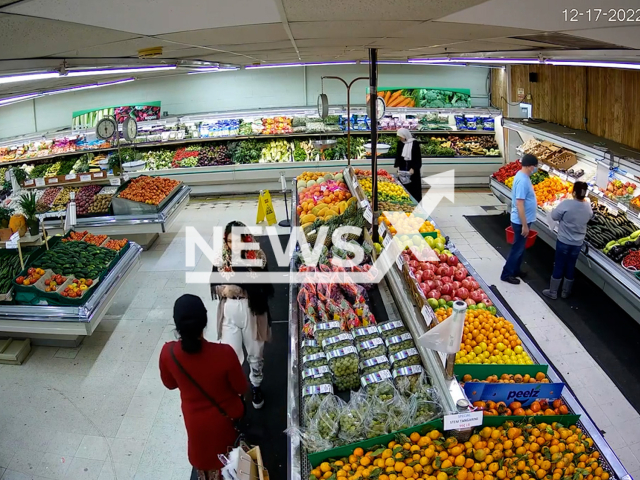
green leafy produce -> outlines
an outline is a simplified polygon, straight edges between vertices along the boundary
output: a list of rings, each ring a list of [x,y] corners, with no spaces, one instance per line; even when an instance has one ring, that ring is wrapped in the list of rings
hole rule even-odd
[[[237,164],[241,164],[256,163],[260,160],[264,144],[264,142],[252,139],[231,143],[229,148],[233,162]]]
[[[168,149],[163,149],[159,150],[154,150],[148,151],[142,154],[142,158],[146,163],[146,168],[149,170],[162,170],[171,168],[174,152]]]
[[[86,173],[90,171],[90,162],[93,160],[94,156],[91,152],[83,155],[78,158],[73,166],[72,171],[77,174],[82,173]]]
[[[34,166],[30,173],[30,177],[33,179],[38,178],[43,178],[46,174],[50,166],[50,165],[46,164],[41,164]]]
[[[107,268],[117,255],[116,251],[100,247],[81,241],[58,242],[53,248],[47,251],[32,263],[35,268],[50,269],[55,273],[66,276],[73,275],[78,278],[95,279]]]
[[[11,217],[14,213],[14,210],[10,208],[0,206],[0,228],[8,228],[9,221]]]

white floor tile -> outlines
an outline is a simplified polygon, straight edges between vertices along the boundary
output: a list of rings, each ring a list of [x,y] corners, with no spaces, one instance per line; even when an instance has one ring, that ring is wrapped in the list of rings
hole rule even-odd
[[[67,457],[52,453],[46,453],[44,456],[40,465],[35,473],[40,476],[54,480],[63,479],[74,457]]]
[[[89,435],[85,435],[77,451],[75,456],[82,459],[101,460],[105,460],[109,454],[109,446],[106,438],[98,436]]]
[[[97,480],[99,477],[105,462],[102,460],[98,460],[81,458],[75,457],[69,467],[64,478],[70,480]]]

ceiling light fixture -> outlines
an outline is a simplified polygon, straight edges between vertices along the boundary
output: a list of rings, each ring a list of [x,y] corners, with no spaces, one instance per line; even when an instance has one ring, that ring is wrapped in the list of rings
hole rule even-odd
[[[76,77],[83,76],[102,75],[125,74],[131,74],[149,72],[155,72],[160,71],[173,70],[178,67],[175,65],[157,65],[159,66],[137,67],[117,68],[113,69],[105,68],[82,70],[67,70],[66,77]]]
[[[254,69],[277,68],[297,67],[308,66],[322,66],[345,65],[355,65],[358,63],[355,61],[338,61],[334,62],[320,62],[298,63],[269,64],[264,64],[246,65],[244,69]]]
[[[43,72],[39,73],[34,73],[5,76],[0,77],[0,84],[4,84],[18,82],[40,80],[44,79],[55,78],[59,76],[59,72]]]
[[[559,66],[584,66],[597,67],[612,68],[629,69],[640,70],[640,64],[634,63],[608,62],[587,61],[573,60],[546,60],[545,63],[547,64]]]
[[[51,90],[4,98],[0,99],[0,106],[5,106],[31,99],[46,96],[76,91],[80,90],[98,88],[131,82],[135,80],[133,77],[131,78],[122,79],[109,82],[81,85],[53,90]]]
[[[442,57],[440,58],[415,58],[407,60],[410,63],[437,64],[460,63],[498,64],[536,64],[543,63],[540,59],[534,58],[529,59],[525,58],[518,59],[508,58],[483,58],[461,57],[452,57],[448,58]]]
[[[210,73],[229,71],[235,71],[239,70],[239,67],[208,67],[206,68],[197,68],[192,71],[187,73],[189,75],[197,74]]]

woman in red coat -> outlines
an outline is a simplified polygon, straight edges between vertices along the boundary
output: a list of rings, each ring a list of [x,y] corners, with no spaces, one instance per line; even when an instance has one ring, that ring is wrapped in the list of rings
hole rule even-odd
[[[222,465],[218,458],[218,454],[226,454],[233,445],[238,435],[231,419],[240,419],[244,413],[244,404],[241,397],[248,388],[244,373],[233,348],[225,344],[210,343],[203,339],[203,331],[207,324],[207,310],[199,297],[192,295],[183,295],[174,304],[174,321],[181,340],[165,343],[160,355],[160,372],[162,381],[167,388],[180,390],[184,419],[188,436],[188,456],[190,462],[198,472],[199,480],[217,480]],[[220,409],[215,406],[211,400],[212,398]]]

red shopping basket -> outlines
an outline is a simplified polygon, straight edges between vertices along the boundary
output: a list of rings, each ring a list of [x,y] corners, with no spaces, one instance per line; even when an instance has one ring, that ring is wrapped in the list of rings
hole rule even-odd
[[[527,249],[534,245],[538,234],[538,232],[531,229],[529,232],[525,245],[525,249]],[[511,226],[509,226],[505,229],[507,242],[510,244],[514,244],[514,232]]]

